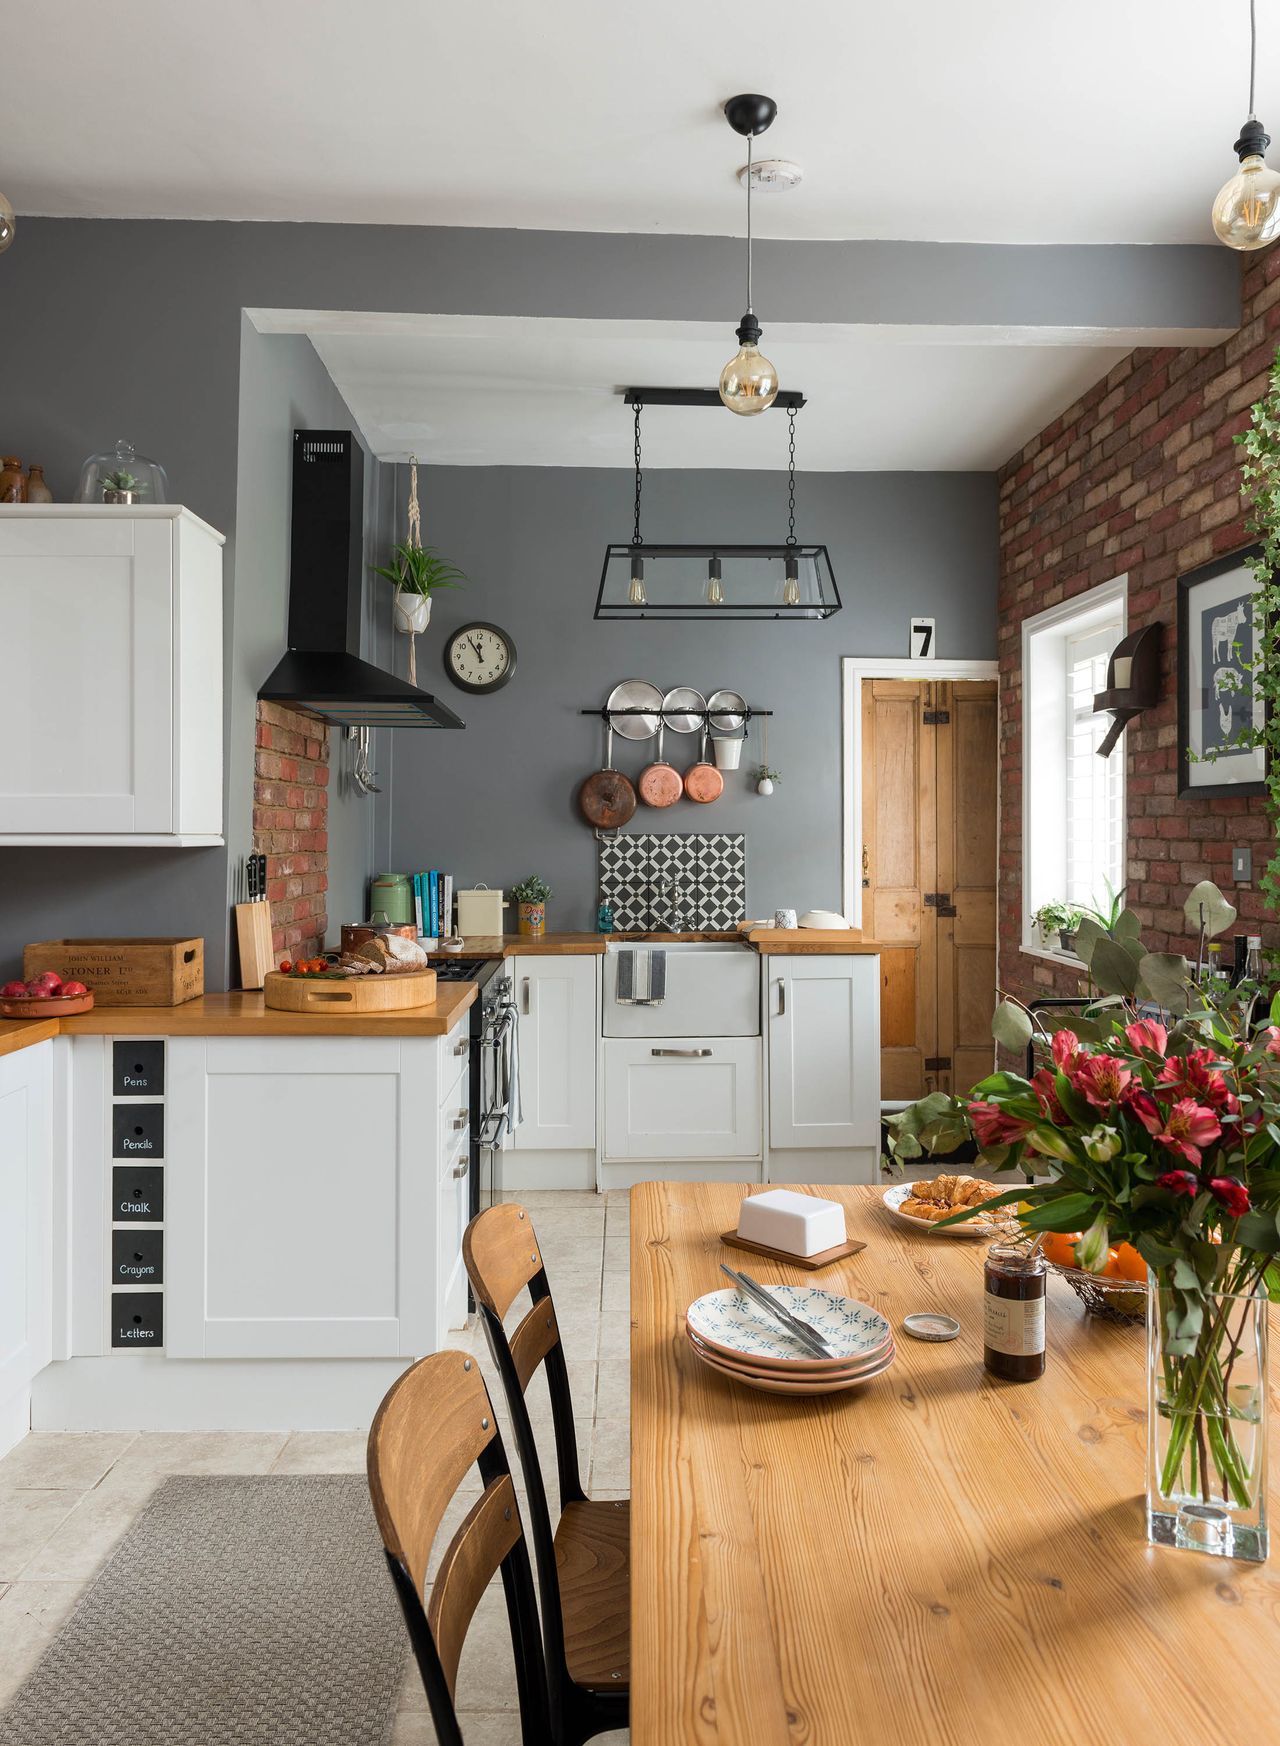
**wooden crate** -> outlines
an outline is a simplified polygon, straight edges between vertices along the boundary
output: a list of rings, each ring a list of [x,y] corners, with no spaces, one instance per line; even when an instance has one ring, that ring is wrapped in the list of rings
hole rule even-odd
[[[204,994],[203,939],[154,938],[62,939],[31,943],[24,949],[23,974],[28,979],[45,969],[57,972],[64,980],[79,979],[94,992],[99,1007],[173,1007]]]

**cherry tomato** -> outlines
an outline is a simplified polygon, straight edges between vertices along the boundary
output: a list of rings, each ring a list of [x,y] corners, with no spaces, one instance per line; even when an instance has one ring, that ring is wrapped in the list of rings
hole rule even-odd
[[[288,974],[293,968],[291,961],[287,959],[280,961],[279,967],[280,973]]]

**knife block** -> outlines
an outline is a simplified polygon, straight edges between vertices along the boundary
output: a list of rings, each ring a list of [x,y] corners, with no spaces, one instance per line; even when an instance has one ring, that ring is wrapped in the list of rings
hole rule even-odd
[[[234,907],[240,966],[240,983],[242,988],[250,990],[263,988],[266,973],[275,967],[272,942],[271,905],[265,901],[237,903]]]

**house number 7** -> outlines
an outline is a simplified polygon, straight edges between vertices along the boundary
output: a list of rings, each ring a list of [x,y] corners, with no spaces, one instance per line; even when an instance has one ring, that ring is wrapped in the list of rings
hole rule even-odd
[[[909,629],[909,653],[912,659],[934,658],[934,638],[935,620],[931,618],[911,618]]]

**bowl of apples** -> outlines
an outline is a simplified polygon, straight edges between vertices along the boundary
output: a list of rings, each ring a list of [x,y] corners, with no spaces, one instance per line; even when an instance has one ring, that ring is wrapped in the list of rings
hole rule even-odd
[[[25,981],[11,980],[0,987],[0,1014],[7,1018],[44,1018],[68,1016],[89,1011],[94,1006],[94,995],[82,981],[65,980],[55,971],[44,971]]]

